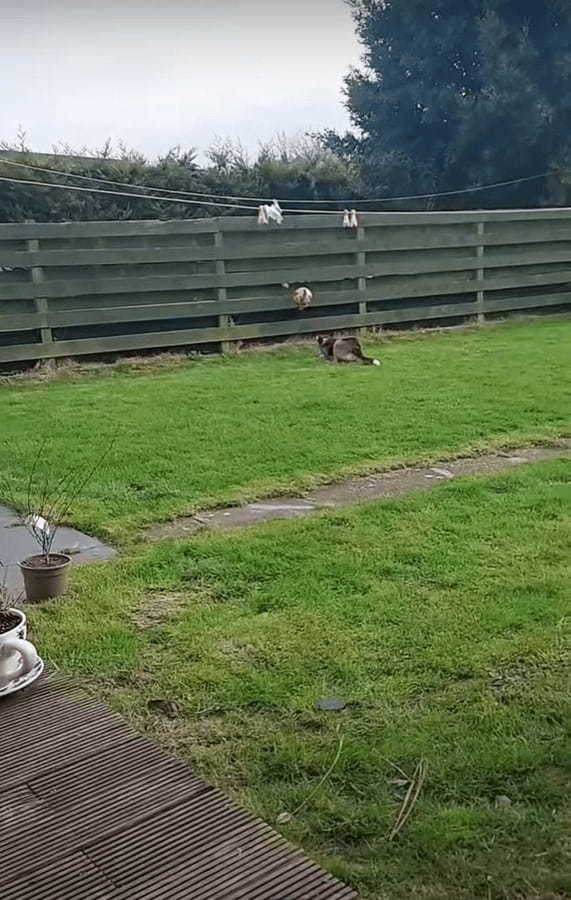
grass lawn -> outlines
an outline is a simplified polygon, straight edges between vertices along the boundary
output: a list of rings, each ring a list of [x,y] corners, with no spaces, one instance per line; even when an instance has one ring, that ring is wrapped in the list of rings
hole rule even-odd
[[[115,563],[76,571],[74,594],[63,603],[32,609],[33,634],[47,659],[91,682],[127,716],[270,822],[306,804],[282,830],[332,871],[374,900],[526,900],[571,895],[564,841],[571,777],[564,724],[569,712],[569,661],[571,465],[564,461],[521,468],[499,478],[448,483],[427,494],[223,536],[202,536],[188,542],[140,547]],[[321,370],[306,352],[196,366],[173,374],[24,388],[13,393],[17,402],[48,417],[62,407],[62,429],[88,429],[88,409],[135,416],[135,428],[169,446],[160,426],[170,414],[174,447],[187,446],[187,469],[175,455],[149,457],[148,472],[161,470],[173,493],[149,502],[152,516],[184,506],[188,498],[175,492],[175,471],[192,499],[227,495],[241,487],[379,459],[461,448],[486,437],[558,431],[563,398],[548,391],[563,379],[561,346],[569,326],[560,322],[389,344],[382,372]],[[420,758],[427,760],[427,779],[410,821],[394,842],[386,840],[403,798],[398,768],[410,774]],[[140,499],[126,492],[118,474],[114,499],[95,492],[91,509],[98,522],[146,518]],[[179,718],[170,719],[147,710],[151,698],[176,702]],[[342,713],[319,712],[315,700],[333,696],[347,701]],[[179,404],[203,411],[188,428],[197,440],[187,442]],[[213,442],[215,418],[208,400],[237,444]],[[323,786],[311,796],[342,742],[339,760]],[[340,425],[324,440],[315,425]],[[172,410],[152,404],[172,393]],[[136,443],[129,462],[144,464]],[[275,434],[274,457],[262,444]],[[495,806],[499,794],[510,798],[508,807]],[[278,422],[288,409],[292,428]],[[254,419],[255,398],[265,412]],[[124,495],[125,515],[116,505]]]
[[[111,455],[71,510],[70,519],[81,528],[123,541],[144,525],[207,506],[303,487],[323,478],[407,462],[420,462],[473,449],[547,439],[570,433],[571,385],[571,320],[519,322],[477,330],[402,337],[369,347],[385,361],[383,369],[326,366],[312,348],[298,348],[185,364],[171,369],[74,376],[61,381],[0,383],[0,471],[12,478],[21,502],[42,435],[49,437],[48,448],[57,473],[85,458],[91,465],[113,434],[117,439]]]

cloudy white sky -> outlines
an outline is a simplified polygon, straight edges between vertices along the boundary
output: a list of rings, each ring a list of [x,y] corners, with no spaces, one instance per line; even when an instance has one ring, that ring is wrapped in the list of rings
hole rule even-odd
[[[59,140],[78,148],[100,146],[107,136],[153,155],[177,144],[203,149],[217,136],[240,137],[249,148],[280,131],[291,133],[331,126],[341,128],[348,122],[341,100],[342,78],[359,54],[348,6],[341,0],[3,0],[0,33],[0,83],[3,87],[0,108],[0,139],[12,139],[21,124],[34,150],[48,150]]]

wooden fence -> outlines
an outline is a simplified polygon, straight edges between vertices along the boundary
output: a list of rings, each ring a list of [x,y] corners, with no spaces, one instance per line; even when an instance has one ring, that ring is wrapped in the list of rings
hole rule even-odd
[[[0,224],[0,363],[167,348],[211,346],[218,349],[231,342],[403,323],[458,322],[526,311],[567,309],[571,303],[571,208],[550,210],[430,213],[375,213],[362,215],[360,227],[354,231],[342,228],[342,215],[288,216],[282,225],[259,226],[253,217],[179,221]],[[291,288],[307,284],[314,293],[313,305],[299,313],[291,303]]]

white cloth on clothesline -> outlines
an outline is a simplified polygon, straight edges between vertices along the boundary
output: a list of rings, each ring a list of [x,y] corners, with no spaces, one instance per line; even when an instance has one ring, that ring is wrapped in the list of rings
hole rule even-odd
[[[345,208],[343,218],[343,226],[346,228],[353,228],[355,229],[359,227],[359,221],[357,211],[354,209],[350,210]]]
[[[258,210],[258,224],[268,225],[271,220],[277,224],[282,224],[283,220],[283,212],[277,200],[274,200],[271,205],[265,204],[261,205]]]

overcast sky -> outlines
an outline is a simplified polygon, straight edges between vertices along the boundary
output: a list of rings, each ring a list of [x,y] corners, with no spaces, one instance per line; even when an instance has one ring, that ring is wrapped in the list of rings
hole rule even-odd
[[[203,149],[217,136],[240,137],[250,149],[280,130],[290,133],[330,126],[341,128],[348,124],[341,97],[342,79],[359,54],[349,10],[342,0],[0,0],[3,6],[0,30],[0,82],[3,88],[0,109],[0,139],[12,139],[21,124],[33,149],[48,150],[58,141],[68,142],[76,149],[101,145],[108,136],[153,155],[177,144]]]

